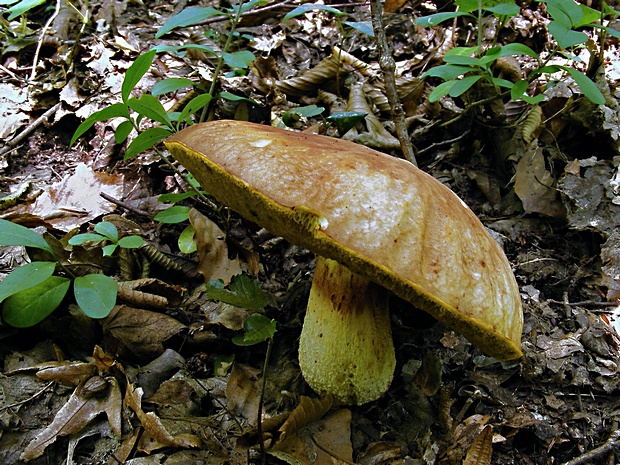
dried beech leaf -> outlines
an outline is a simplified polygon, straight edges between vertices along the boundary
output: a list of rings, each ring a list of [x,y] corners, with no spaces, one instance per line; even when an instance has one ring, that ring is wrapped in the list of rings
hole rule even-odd
[[[522,202],[524,209],[527,213],[538,213],[555,218],[563,218],[567,215],[564,207],[558,198],[558,192],[556,187],[556,183],[552,175],[547,169],[545,165],[545,159],[541,149],[537,149],[533,151],[527,151],[519,161],[517,167],[515,178],[515,192]]]
[[[128,351],[139,358],[148,359],[160,355],[164,352],[163,342],[180,332],[185,326],[173,318],[163,314],[151,311],[125,306],[116,306],[111,313],[103,322],[103,329],[107,342],[114,347],[113,353],[119,354]]]
[[[491,463],[492,451],[493,429],[491,425],[486,425],[484,429],[474,438],[463,462],[463,465],[490,465]]]
[[[195,231],[194,237],[196,242],[200,258],[200,262],[198,266],[198,272],[204,276],[205,282],[217,279],[221,279],[225,285],[229,283],[233,275],[241,274],[241,269],[238,259],[230,260],[228,257],[228,249],[225,239],[225,234],[216,224],[200,213],[196,209],[191,209],[189,213],[189,219]]]
[[[109,378],[108,383],[108,394],[104,397],[95,396],[88,398],[78,395],[84,383],[78,386],[65,405],[57,412],[52,423],[40,433],[28,445],[20,457],[24,461],[32,460],[42,455],[46,447],[52,444],[60,436],[73,435],[81,430],[100,413],[106,413],[112,431],[119,439],[121,435],[121,418],[122,398],[118,384],[114,378]]]
[[[64,364],[59,366],[46,368],[39,370],[36,374],[37,377],[44,380],[77,385],[81,382],[85,381],[97,373],[97,367],[91,363],[71,363],[63,362]]]
[[[128,382],[125,398],[125,403],[134,411],[145,430],[154,440],[162,446],[170,446],[187,448],[194,447],[200,447],[201,443],[200,439],[196,436],[189,434],[181,434],[174,436],[169,433],[162,424],[160,419],[152,412],[146,413],[141,409],[142,388],[134,388],[132,384]]]
[[[235,363],[229,376],[226,388],[226,397],[229,410],[245,418],[251,426],[255,426],[257,422],[257,417],[259,397],[259,386],[258,379],[260,371],[252,367],[246,365]]]
[[[351,412],[347,409],[340,409],[300,430],[283,441],[278,442],[268,453],[290,464],[319,464],[323,465],[353,463],[350,426],[351,420]]]
[[[279,430],[281,432],[280,441],[284,441],[289,436],[293,434],[305,426],[320,419],[329,411],[333,404],[333,397],[329,394],[319,399],[311,398],[305,396],[301,396],[299,405],[291,413],[288,418]]]

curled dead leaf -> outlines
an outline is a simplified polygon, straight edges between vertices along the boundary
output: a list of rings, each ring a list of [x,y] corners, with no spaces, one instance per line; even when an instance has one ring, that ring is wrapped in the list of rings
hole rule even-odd
[[[333,404],[333,398],[330,394],[318,399],[301,396],[299,404],[291,413],[279,430],[281,434],[280,441],[284,441],[289,436],[293,434],[305,426],[323,417],[331,408]]]

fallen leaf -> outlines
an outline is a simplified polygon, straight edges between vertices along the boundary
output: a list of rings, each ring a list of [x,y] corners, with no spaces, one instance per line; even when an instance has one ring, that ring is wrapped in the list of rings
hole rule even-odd
[[[475,437],[467,453],[462,465],[491,465],[492,451],[493,429],[491,425],[486,425],[482,431]]]
[[[331,408],[333,404],[333,397],[329,394],[319,399],[311,398],[305,396],[301,396],[299,404],[291,413],[288,418],[279,430],[281,432],[280,441],[284,441],[288,437],[307,425],[322,418]]]
[[[230,374],[226,387],[226,395],[228,407],[230,411],[245,418],[250,425],[254,426],[257,422],[259,395],[259,387],[258,378],[261,371],[249,366],[235,363]]]

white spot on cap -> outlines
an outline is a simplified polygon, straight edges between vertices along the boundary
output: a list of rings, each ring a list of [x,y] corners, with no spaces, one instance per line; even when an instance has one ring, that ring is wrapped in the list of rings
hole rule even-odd
[[[250,145],[251,145],[258,148],[262,148],[266,147],[272,143],[274,141],[267,139],[263,139],[251,142],[250,141]]]

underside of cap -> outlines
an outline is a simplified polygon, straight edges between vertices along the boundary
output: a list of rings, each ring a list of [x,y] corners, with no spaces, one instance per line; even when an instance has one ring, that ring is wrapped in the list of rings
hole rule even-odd
[[[336,260],[355,272],[389,289],[465,336],[487,354],[503,360],[521,357],[520,342],[523,319],[518,287],[504,253],[470,209],[447,187],[409,163],[353,143],[328,137],[292,132],[246,122],[215,121],[191,126],[171,137],[166,144],[172,155],[190,171],[207,191],[222,203],[265,228],[322,256]]]

